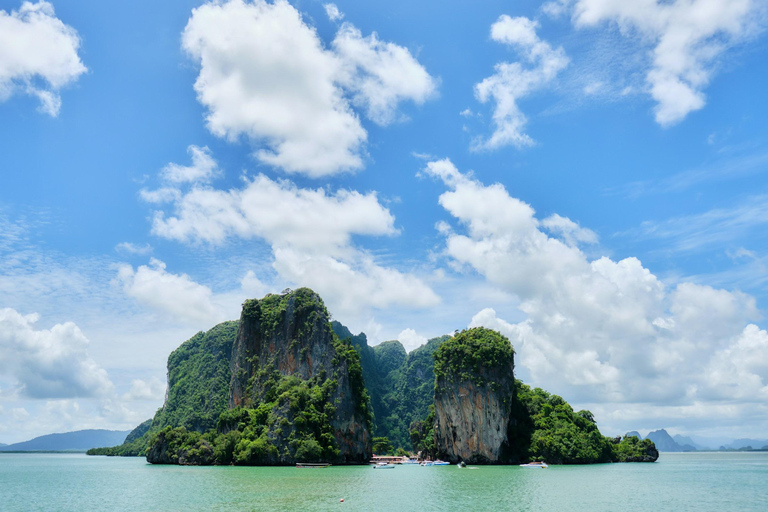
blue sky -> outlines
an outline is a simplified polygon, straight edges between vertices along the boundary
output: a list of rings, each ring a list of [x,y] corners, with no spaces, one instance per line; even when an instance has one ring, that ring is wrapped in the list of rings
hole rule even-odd
[[[605,434],[656,429],[713,436],[763,436],[768,426],[768,334],[765,330],[768,201],[768,134],[766,6],[765,0],[482,2],[224,2],[134,2],[121,6],[82,1],[26,2],[0,1],[0,322],[0,442],[15,442],[45,433],[83,428],[132,428],[163,404],[166,356],[184,340],[222,320],[237,318],[242,300],[306,285],[320,292],[333,316],[374,343],[399,338],[409,350],[435,336],[478,324],[501,330],[516,347],[518,376],[593,411]]]

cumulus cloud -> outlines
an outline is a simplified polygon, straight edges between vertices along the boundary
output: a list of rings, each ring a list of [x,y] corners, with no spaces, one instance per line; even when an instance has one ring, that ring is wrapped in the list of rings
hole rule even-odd
[[[344,15],[338,8],[334,3],[328,3],[324,4],[324,8],[328,17],[332,21],[338,21],[344,18]]]
[[[222,190],[200,185],[177,187],[165,182],[164,187],[174,191],[166,196],[173,213],[155,212],[152,231],[155,235],[188,243],[205,243],[219,245],[233,239],[261,239],[270,244],[274,258],[273,267],[281,278],[297,285],[311,287],[322,295],[333,311],[357,313],[368,307],[385,307],[391,305],[422,307],[436,304],[439,298],[422,280],[411,274],[379,265],[370,254],[356,246],[352,240],[353,236],[392,236],[398,233],[391,212],[382,205],[374,192],[365,194],[343,189],[331,193],[325,189],[300,188],[288,180],[273,180],[261,174],[252,179],[245,179],[242,188]],[[242,284],[260,290],[264,289],[255,275],[246,275]],[[153,191],[147,191],[146,196],[155,200]],[[157,296],[148,292],[148,298]]]
[[[397,337],[398,340],[408,352],[413,350],[424,344],[428,341],[426,337],[419,335],[414,329],[408,328],[401,331]]]
[[[586,243],[590,244],[597,243],[598,239],[597,234],[591,230],[581,227],[576,223],[569,219],[558,214],[554,214],[541,221],[541,225],[551,233],[561,236],[568,245],[573,246],[582,243]]]
[[[190,145],[187,150],[192,159],[192,166],[182,166],[174,163],[170,163],[164,168],[160,172],[161,177],[166,181],[173,183],[203,183],[208,182],[218,173],[218,167],[208,147],[199,147],[194,145]]]
[[[57,18],[52,4],[41,0],[35,3],[25,1],[17,11],[0,11],[0,101],[6,100],[16,92],[23,92],[37,97],[40,102],[39,110],[54,117],[58,115],[61,105],[59,90],[77,80],[80,75],[87,71],[78,54],[80,39],[76,30]]]
[[[714,399],[715,390],[741,390],[725,396],[755,399],[768,391],[765,370],[768,361],[766,333],[750,323],[760,317],[753,296],[691,283],[667,286],[633,257],[617,261],[603,257],[590,261],[578,244],[594,241],[592,234],[575,236],[582,228],[564,217],[550,217],[540,222],[531,206],[511,196],[501,184],[485,185],[459,172],[448,160],[429,163],[424,172],[441,179],[449,189],[440,196],[440,204],[459,222],[459,226],[441,230],[446,238],[445,254],[452,260],[481,274],[491,284],[519,298],[524,321],[510,324],[491,309],[481,310],[470,323],[496,329],[508,336],[519,353],[518,363],[529,371],[533,383],[554,390],[568,390],[570,398],[582,402],[661,403],[683,405]],[[558,233],[560,238],[549,236],[546,231]]]
[[[263,147],[255,153],[259,160],[289,172],[318,177],[362,168],[367,134],[349,101],[364,109],[374,122],[385,124],[395,119],[397,105],[406,98],[420,104],[432,93],[435,83],[405,48],[378,40],[375,33],[366,38],[352,25],[345,23],[339,30],[332,49],[326,49],[314,29],[305,23],[300,13],[285,0],[276,0],[272,5],[263,0],[231,0],[224,2],[209,2],[194,10],[182,36],[182,47],[201,67],[195,86],[199,101],[208,109],[207,126],[216,135],[234,140],[244,135]]]
[[[375,33],[363,38],[361,31],[349,23],[344,23],[338,32],[332,44],[335,51],[343,63],[340,83],[352,94],[352,101],[354,105],[366,110],[367,117],[380,125],[386,125],[396,120],[398,104],[405,100],[410,100],[417,104],[422,104],[435,94],[437,86],[435,81],[411,54],[408,49],[389,42],[380,41]]]
[[[718,58],[733,45],[754,33],[765,12],[764,2],[752,0],[687,0],[632,2],[617,0],[576,0],[573,6],[573,22],[578,27],[594,27],[606,22],[616,24],[624,35],[636,37],[640,44],[653,46],[650,66],[646,73],[646,80],[649,92],[656,102],[655,119],[661,126],[669,126],[682,120],[691,112],[701,109],[707,103],[703,92],[714,72]],[[558,6],[565,8],[568,2],[551,3],[554,12]]]
[[[125,401],[150,400],[157,402],[158,401],[162,401],[165,395],[166,388],[166,384],[156,377],[153,377],[148,380],[134,379],[131,382],[131,387],[129,391],[123,395],[122,399]]]
[[[495,67],[495,74],[475,85],[475,95],[478,101],[486,104],[490,99],[495,102],[493,117],[495,128],[494,133],[486,140],[478,139],[472,144],[475,150],[493,150],[510,144],[519,147],[530,146],[535,142],[523,131],[527,120],[518,105],[520,99],[547,85],[568,65],[569,60],[562,48],[552,48],[550,44],[540,39],[536,33],[538,22],[526,18],[503,15],[491,26],[491,38],[495,41],[509,46],[517,51],[530,66],[526,67],[519,62],[510,63],[506,62],[498,63]]]
[[[11,377],[18,383],[20,394],[30,398],[64,398],[105,396],[112,391],[113,386],[105,370],[98,365],[88,354],[89,341],[72,321],[54,325],[50,330],[34,328],[40,315],[23,315],[10,308],[0,309],[0,374]]]
[[[222,320],[222,315],[217,306],[212,303],[212,289],[194,282],[187,274],[174,274],[167,272],[165,263],[152,257],[149,265],[143,265],[134,270],[131,265],[123,264],[118,267],[117,281],[126,294],[151,307],[170,314],[177,319],[198,323]]]

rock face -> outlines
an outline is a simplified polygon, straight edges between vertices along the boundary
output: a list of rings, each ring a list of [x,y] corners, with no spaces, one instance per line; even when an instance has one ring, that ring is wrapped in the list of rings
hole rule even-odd
[[[337,381],[329,393],[329,401],[334,404],[335,412],[329,420],[340,454],[337,463],[366,463],[371,457],[371,438],[367,396],[358,358],[351,363],[357,366],[350,373],[350,360],[344,356],[352,348],[335,338],[329,322],[329,316],[320,297],[310,289],[303,288],[284,295],[270,295],[261,300],[246,301],[241,315],[239,331],[232,350],[229,404],[231,408],[240,406],[253,407],[267,400],[271,389],[269,383],[275,373],[321,384],[329,379]],[[284,445],[290,434],[290,429],[276,429],[270,435],[271,441],[278,449],[277,463],[293,463],[293,459]],[[293,425],[293,411],[283,407],[278,413]]]
[[[491,464],[507,462],[507,431],[510,419],[511,401],[514,394],[514,352],[508,340],[497,332],[482,328],[475,328],[464,331],[446,342],[435,352],[435,445],[437,456],[455,463],[460,461]]]

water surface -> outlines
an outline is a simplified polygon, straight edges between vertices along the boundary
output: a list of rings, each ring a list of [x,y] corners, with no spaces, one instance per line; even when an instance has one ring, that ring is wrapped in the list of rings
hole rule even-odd
[[[143,458],[90,457],[78,454],[0,454],[0,509],[4,511],[179,511],[322,510],[456,510],[638,511],[685,510],[708,511],[768,511],[768,453],[664,453],[656,464],[607,464],[583,466],[554,466],[544,469],[509,466],[481,466],[478,470],[460,469],[455,466],[433,467],[399,466],[392,470],[374,470],[365,466],[316,469],[235,467],[189,467],[148,465]]]

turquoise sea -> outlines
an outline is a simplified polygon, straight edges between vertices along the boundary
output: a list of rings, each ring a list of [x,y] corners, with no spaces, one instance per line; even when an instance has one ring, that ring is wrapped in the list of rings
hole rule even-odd
[[[551,466],[547,469],[533,469],[510,466],[481,466],[475,470],[453,466],[435,467],[399,466],[391,470],[374,470],[366,466],[319,469],[230,467],[188,467],[148,465],[143,458],[90,457],[78,454],[0,454],[0,511],[186,511],[313,510],[396,510],[647,511],[768,511],[768,453],[663,453],[658,462],[651,464],[608,464],[584,466]]]

